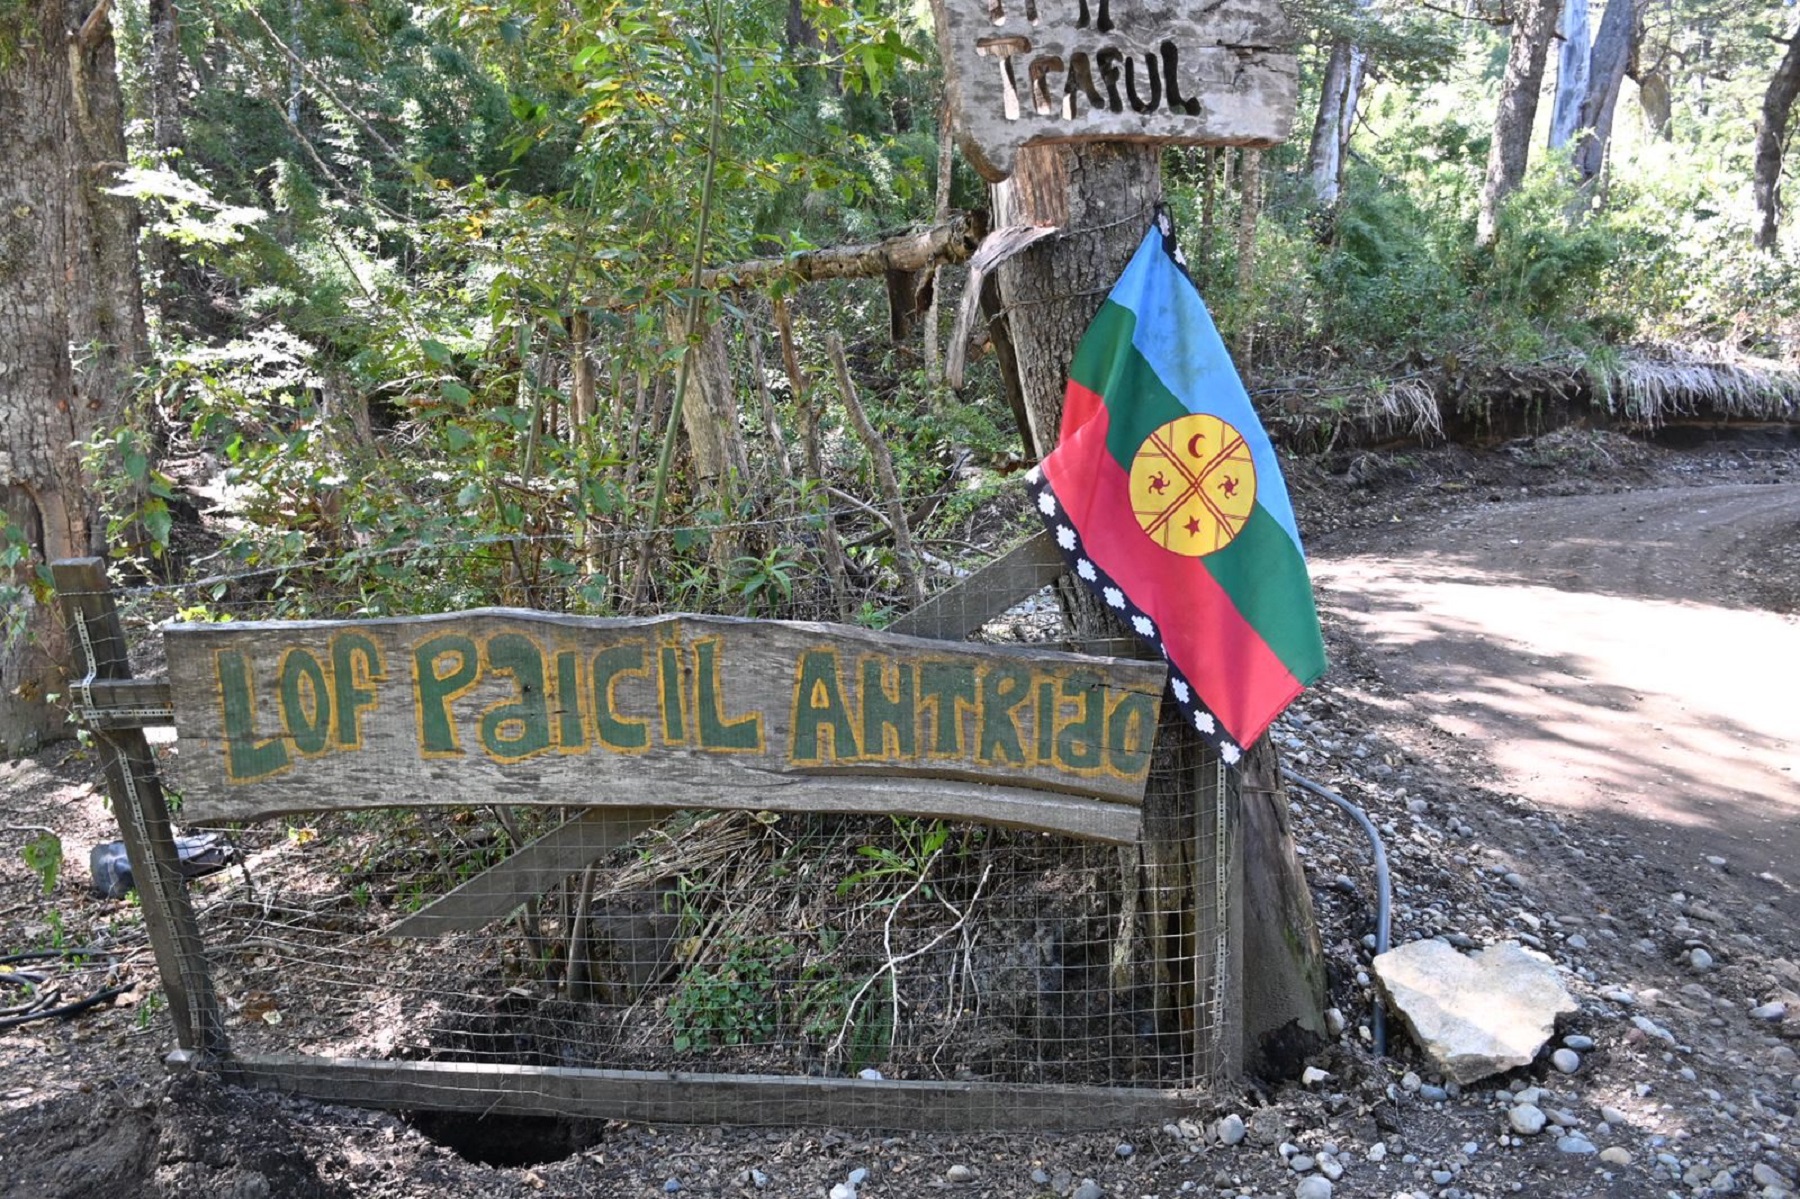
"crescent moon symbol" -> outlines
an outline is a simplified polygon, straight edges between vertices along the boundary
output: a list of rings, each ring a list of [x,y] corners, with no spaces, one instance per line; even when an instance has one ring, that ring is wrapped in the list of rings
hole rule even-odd
[[[1200,451],[1196,448],[1197,443],[1202,440],[1203,435],[1196,433],[1189,438],[1187,445],[1187,452],[1190,457],[1198,459],[1201,455]]]

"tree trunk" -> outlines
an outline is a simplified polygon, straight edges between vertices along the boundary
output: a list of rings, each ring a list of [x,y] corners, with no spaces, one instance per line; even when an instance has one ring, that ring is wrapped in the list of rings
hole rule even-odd
[[[994,228],[1017,224],[1049,224],[1063,230],[1011,258],[996,270],[1002,318],[998,322],[1017,359],[1028,425],[1021,433],[1032,459],[1044,457],[1056,443],[1067,369],[1080,338],[1141,239],[1162,196],[1159,148],[1128,143],[1096,143],[1070,148],[1051,146],[1023,148],[1013,177],[993,188]]]
[[[1340,194],[1343,169],[1343,153],[1347,140],[1345,132],[1353,118],[1353,74],[1360,70],[1362,59],[1357,47],[1346,39],[1334,41],[1327,63],[1308,153],[1307,174],[1317,203],[1323,208],[1336,204]]]
[[[1591,54],[1587,88],[1578,117],[1578,128],[1587,131],[1577,139],[1573,157],[1578,186],[1586,190],[1598,176],[1604,163],[1619,92],[1639,35],[1645,0],[1609,0]]]
[[[1317,201],[1322,208],[1336,204],[1341,192],[1345,160],[1356,118],[1361,86],[1366,72],[1367,54],[1352,38],[1340,37],[1333,42],[1322,84],[1320,102],[1308,150],[1307,175]],[[1367,9],[1370,0],[1358,0],[1358,9]]]
[[[725,525],[713,538],[713,561],[722,572],[743,554],[743,538],[737,524],[742,515],[737,509],[745,496],[750,476],[722,320],[713,320],[706,325],[694,350],[681,413],[682,427],[690,446],[695,476],[694,501],[700,509],[711,505],[721,516]],[[670,333],[676,334],[676,319],[671,318]]]
[[[1658,70],[1639,74],[1637,80],[1639,87],[1639,103],[1651,133],[1659,139],[1666,140],[1670,137],[1672,117],[1672,97],[1667,77]]]
[[[118,417],[145,340],[136,258],[136,218],[129,201],[104,194],[125,162],[120,92],[110,20],[81,0],[38,0],[17,10],[0,37],[0,213],[0,378],[0,515],[30,549],[31,561],[0,578],[0,589],[26,583],[39,561],[103,553],[103,532],[75,444]],[[53,611],[26,598],[10,606],[24,635],[0,642],[0,757],[26,752],[68,728],[46,697],[66,690],[57,663],[66,656],[66,640]]]
[[[1581,126],[1580,112],[1589,90],[1589,69],[1592,50],[1588,0],[1564,0],[1559,26],[1561,42],[1557,83],[1548,138],[1548,148],[1558,149],[1568,144]]]
[[[1788,41],[1786,51],[1765,93],[1756,136],[1753,181],[1753,198],[1757,217],[1752,243],[1759,249],[1772,250],[1776,247],[1780,212],[1780,179],[1790,117],[1796,96],[1800,94],[1800,29]]]
[[[1521,185],[1528,164],[1530,139],[1538,105],[1549,42],[1561,7],[1559,0],[1517,0],[1512,36],[1493,133],[1493,139],[1478,213],[1477,246],[1491,246],[1498,235],[1499,215],[1505,200]]]
[[[1301,1072],[1306,1058],[1323,1046],[1328,1036],[1324,1017],[1327,983],[1316,915],[1292,832],[1287,794],[1274,744],[1265,735],[1247,750],[1240,772],[1241,839],[1246,866],[1242,883],[1241,907],[1253,916],[1244,925],[1243,1040],[1251,1050],[1248,1068],[1252,1073],[1269,1078],[1291,1077]]]
[[[1255,278],[1255,238],[1261,210],[1261,150],[1247,149],[1243,153],[1243,167],[1241,177],[1240,216],[1238,235],[1237,290],[1240,297],[1247,298],[1251,296]],[[1241,322],[1235,356],[1240,370],[1248,368],[1254,352],[1255,315],[1252,304],[1247,304],[1241,314]]]

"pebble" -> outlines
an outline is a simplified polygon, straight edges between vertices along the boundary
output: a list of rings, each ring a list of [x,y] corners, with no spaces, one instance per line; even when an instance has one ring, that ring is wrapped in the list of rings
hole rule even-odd
[[[1571,1034],[1563,1038],[1563,1043],[1567,1048],[1580,1052],[1586,1052],[1592,1050],[1595,1046],[1595,1041],[1591,1037],[1580,1034]]]
[[[883,1074],[877,1069],[873,1068],[864,1068],[859,1073],[859,1078],[868,1081],[883,1081]]]
[[[1510,1109],[1508,1113],[1508,1124],[1518,1133],[1529,1136],[1541,1133],[1547,1122],[1547,1118],[1542,1110],[1533,1104],[1523,1103]]]
[[[1295,1199],[1331,1199],[1333,1192],[1333,1185],[1331,1181],[1319,1175],[1310,1175],[1300,1181],[1295,1192]]]
[[[966,1165],[958,1163],[949,1167],[945,1175],[948,1182],[955,1183],[965,1183],[973,1181],[976,1176],[974,1170]]]
[[[1333,1007],[1326,1010],[1325,1016],[1328,1032],[1334,1038],[1342,1035],[1347,1027],[1347,1022],[1342,1012],[1337,1008]]]
[[[1374,1162],[1380,1162],[1384,1160],[1387,1155],[1387,1148],[1385,1144],[1378,1142],[1370,1147],[1366,1155],[1369,1161]]]
[[[1051,1177],[1049,1173],[1041,1167],[1033,1169],[1030,1175],[1031,1182],[1037,1186],[1045,1186],[1049,1185],[1051,1181]]]
[[[748,1171],[748,1179],[756,1189],[765,1189],[770,1181],[769,1176],[766,1172],[753,1168]]]
[[[1123,1159],[1129,1159],[1135,1152],[1135,1146],[1128,1142],[1121,1142],[1116,1147],[1114,1152],[1117,1157]]]
[[[665,1194],[674,1194],[682,1191],[682,1185],[678,1179],[671,1177],[665,1181],[662,1188]]]
[[[1620,1109],[1610,1106],[1602,1106],[1601,1111],[1602,1119],[1610,1125],[1617,1127],[1630,1124],[1630,1116]]]
[[[1429,1102],[1445,1102],[1449,1097],[1448,1091],[1443,1087],[1430,1084],[1423,1084],[1419,1089],[1419,1097],[1423,1100]]]
[[[1304,1085],[1309,1087],[1332,1078],[1328,1071],[1312,1066],[1307,1066],[1303,1072],[1301,1080]]]
[[[1082,1181],[1072,1194],[1071,1199],[1105,1199],[1105,1191],[1095,1180],[1088,1178]]]
[[[851,1171],[847,1178],[848,1185],[853,1188],[860,1187],[867,1179],[869,1175],[869,1171],[865,1168],[860,1167]]]
[[[1342,1177],[1345,1167],[1332,1156],[1321,1156],[1318,1162],[1318,1168],[1325,1177],[1335,1182]]]
[[[1787,1013],[1787,1006],[1785,1002],[1777,1000],[1761,1005],[1750,1010],[1749,1015],[1755,1019],[1774,1022],[1783,1020]]]
[[[1670,1031],[1644,1016],[1636,1015],[1631,1018],[1632,1024],[1640,1031],[1653,1038],[1674,1044],[1676,1039]]]
[[[1589,949],[1589,943],[1583,935],[1579,934],[1575,934],[1567,937],[1564,944],[1570,949],[1580,951]]]
[[[1709,1185],[1716,1194],[1732,1194],[1737,1189],[1735,1178],[1729,1170],[1721,1170],[1711,1178]]]
[[[1633,1160],[1632,1154],[1627,1150],[1618,1146],[1612,1146],[1600,1152],[1599,1159],[1607,1164],[1617,1166],[1629,1166]]]
[[[1573,1074],[1581,1067],[1581,1058],[1574,1050],[1567,1048],[1559,1048],[1553,1052],[1551,1059],[1552,1065],[1560,1072],[1566,1074]]]
[[[1760,1187],[1772,1189],[1779,1189],[1786,1186],[1786,1182],[1777,1171],[1765,1163],[1758,1162],[1752,1167],[1752,1179]]]
[[[857,1199],[857,1192],[855,1188],[844,1183],[838,1183],[833,1185],[829,1193],[829,1199]]]
[[[1712,954],[1702,947],[1695,947],[1687,954],[1690,967],[1697,972],[1705,972],[1711,970],[1715,964]]]
[[[1217,1133],[1219,1141],[1227,1145],[1237,1145],[1245,1139],[1247,1129],[1243,1118],[1235,1113],[1231,1113],[1222,1118],[1219,1123]]]
[[[1301,1174],[1310,1172],[1316,1164],[1315,1159],[1310,1155],[1302,1153],[1297,1153],[1287,1159],[1287,1164],[1293,1172]]]
[[[1570,1133],[1558,1138],[1556,1143],[1558,1150],[1566,1154],[1581,1155],[1595,1154],[1597,1148],[1584,1136],[1578,1133]]]

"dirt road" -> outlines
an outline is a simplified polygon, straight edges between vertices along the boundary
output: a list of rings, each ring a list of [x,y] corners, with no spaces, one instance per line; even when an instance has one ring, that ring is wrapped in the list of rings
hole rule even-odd
[[[1354,632],[1380,689],[1379,705],[1476,771],[1491,770],[1491,786],[1551,808],[1582,812],[1675,876],[1716,876],[1719,857],[1735,875],[1768,876],[1755,891],[1789,916],[1800,917],[1800,736],[1800,626],[1795,581],[1800,574],[1800,483],[1667,488],[1471,505],[1362,533],[1356,553],[1314,553],[1322,609]]]

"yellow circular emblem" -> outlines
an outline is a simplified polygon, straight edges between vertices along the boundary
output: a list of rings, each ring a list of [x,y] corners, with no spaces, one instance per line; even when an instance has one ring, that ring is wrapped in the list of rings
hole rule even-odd
[[[1172,421],[1152,432],[1137,449],[1130,471],[1130,491],[1134,514],[1142,529],[1162,547],[1185,556],[1203,556],[1223,548],[1241,531],[1255,506],[1256,476],[1250,451],[1242,435],[1232,425],[1210,414],[1191,414]]]

